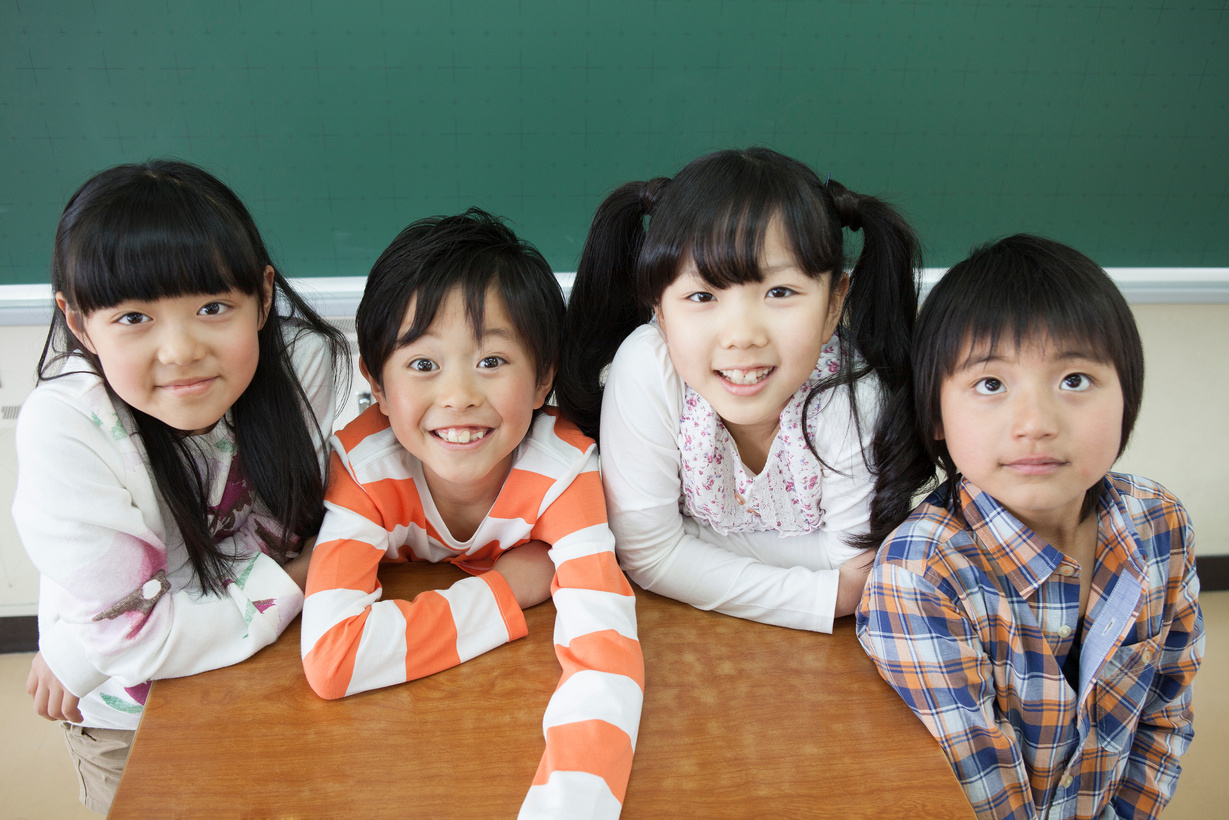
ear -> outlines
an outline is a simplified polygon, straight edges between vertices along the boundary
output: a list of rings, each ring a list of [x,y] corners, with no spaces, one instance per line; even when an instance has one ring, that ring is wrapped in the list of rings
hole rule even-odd
[[[274,283],[275,281],[275,270],[271,265],[267,265],[263,273],[263,282],[261,298],[261,312],[258,328],[262,328],[272,309],[275,293]]]
[[[97,355],[97,352],[89,338],[85,328],[85,321],[83,316],[77,311],[69,306],[62,292],[56,292],[55,301],[58,308],[63,314],[67,325],[70,331],[82,346],[86,348],[92,354]]]
[[[534,410],[540,409],[544,404],[553,386],[553,382],[557,371],[556,367],[552,366],[543,376],[536,387],[534,397]]]
[[[850,287],[850,276],[846,273],[842,272],[839,279],[830,292],[827,315],[825,319],[824,334],[825,340],[831,337],[836,330],[841,317],[844,303]]]
[[[653,315],[656,322],[657,328],[663,339],[668,342],[666,331],[660,304],[653,307]]]
[[[360,355],[359,362],[359,369],[362,376],[369,384],[372,396],[376,401],[381,411],[384,415],[389,416],[385,394],[379,380],[371,374],[364,360]]]
[[[945,440],[945,435],[943,425],[941,421],[936,423],[935,430],[933,436],[934,440],[940,441]]]

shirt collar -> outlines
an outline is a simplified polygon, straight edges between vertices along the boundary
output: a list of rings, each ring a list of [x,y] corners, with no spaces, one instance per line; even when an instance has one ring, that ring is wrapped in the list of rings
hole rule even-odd
[[[1063,553],[1037,536],[1032,530],[1022,523],[995,499],[962,477],[959,489],[962,514],[979,545],[1008,578],[1014,588],[1026,597],[1031,596],[1063,562]]]

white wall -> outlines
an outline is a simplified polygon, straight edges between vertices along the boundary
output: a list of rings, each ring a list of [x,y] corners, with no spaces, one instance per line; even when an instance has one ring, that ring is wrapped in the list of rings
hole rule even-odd
[[[1143,406],[1130,445],[1115,469],[1147,476],[1165,485],[1184,502],[1196,528],[1196,555],[1229,555],[1229,304],[1136,304],[1131,305],[1145,345],[1146,371]]]

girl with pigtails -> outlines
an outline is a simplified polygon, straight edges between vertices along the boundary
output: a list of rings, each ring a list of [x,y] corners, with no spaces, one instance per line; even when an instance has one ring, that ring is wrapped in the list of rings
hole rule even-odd
[[[831,632],[835,618],[854,613],[874,554],[864,538],[872,526],[873,467],[868,453],[882,399],[904,380],[917,300],[918,243],[912,230],[892,206],[816,176],[806,165],[765,148],[715,152],[692,162],[673,178],[629,183],[612,192],[595,214],[570,298],[557,392],[562,410],[599,443],[608,511],[621,565],[639,586],[703,609],[792,628]],[[851,271],[847,265],[843,229],[862,233],[862,249]]]

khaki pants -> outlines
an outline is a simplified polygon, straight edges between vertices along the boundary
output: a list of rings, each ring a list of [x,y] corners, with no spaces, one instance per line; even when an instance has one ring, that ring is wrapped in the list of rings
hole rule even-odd
[[[85,727],[63,721],[64,738],[78,777],[80,802],[93,811],[103,814],[108,812],[115,795],[136,731]]]

